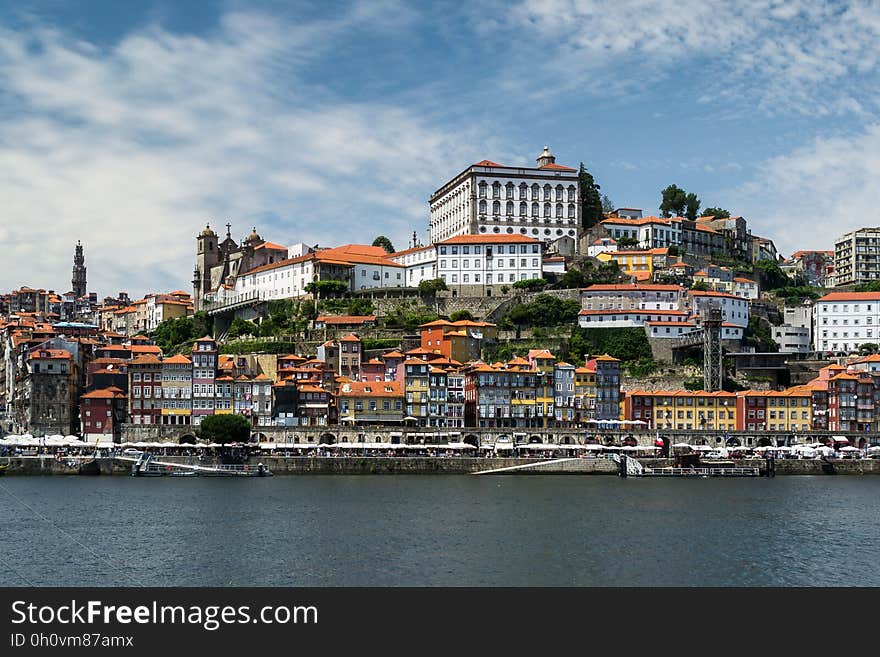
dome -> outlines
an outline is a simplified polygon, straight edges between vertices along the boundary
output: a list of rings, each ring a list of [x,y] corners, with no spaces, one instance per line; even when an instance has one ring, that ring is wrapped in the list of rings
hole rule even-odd
[[[255,243],[263,241],[261,237],[257,232],[254,226],[252,233],[243,241],[246,243]]]
[[[216,237],[216,233],[211,229],[209,224],[206,224],[206,228],[198,235],[201,237]]]

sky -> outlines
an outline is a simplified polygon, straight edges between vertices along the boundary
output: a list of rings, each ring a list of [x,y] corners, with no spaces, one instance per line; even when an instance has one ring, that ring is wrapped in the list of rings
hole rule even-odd
[[[0,22],[0,292],[26,286],[68,291],[75,242],[83,241],[90,289],[104,295],[190,290],[197,234],[208,222],[216,231],[229,222],[238,241],[256,227],[263,238],[283,245],[369,243],[381,233],[403,250],[414,232],[427,244],[429,195],[454,175],[481,159],[529,167],[546,144],[563,165],[584,163],[614,204],[657,215],[661,190],[671,183],[697,194],[704,207],[719,206],[748,219],[753,233],[772,238],[785,256],[798,249],[830,249],[837,234],[880,223],[880,3],[809,0],[484,0],[478,3],[377,0],[346,2],[106,0],[1,0]]]

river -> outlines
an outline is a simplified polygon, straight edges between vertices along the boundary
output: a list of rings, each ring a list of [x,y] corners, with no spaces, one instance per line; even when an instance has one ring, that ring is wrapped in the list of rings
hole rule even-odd
[[[0,584],[8,586],[484,586],[745,586],[880,585],[880,565],[875,548],[880,532],[880,476],[815,477],[811,476],[750,479],[623,479],[607,476],[397,476],[298,476],[258,479],[87,477],[3,477],[0,481],[4,517],[0,540]]]

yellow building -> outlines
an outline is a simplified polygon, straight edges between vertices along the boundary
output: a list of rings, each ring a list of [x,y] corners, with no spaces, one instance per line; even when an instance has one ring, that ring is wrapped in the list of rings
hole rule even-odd
[[[215,384],[215,396],[214,415],[233,414],[234,409],[233,402],[233,394],[234,378],[230,375],[217,377]]]
[[[401,424],[404,416],[404,395],[401,384],[396,381],[373,382],[343,381],[340,386],[338,393],[338,421],[342,424]]]
[[[530,350],[526,356],[532,369],[536,370],[535,401],[535,414],[544,421],[539,426],[548,427],[548,421],[554,418],[553,404],[555,400],[554,379],[555,357],[549,350]]]
[[[603,262],[615,261],[619,269],[627,275],[637,275],[642,272],[652,277],[655,269],[665,267],[667,262],[668,254],[668,247],[645,250],[606,252],[596,255],[597,259]]]
[[[191,420],[192,363],[190,359],[183,355],[176,355],[162,360],[162,404],[161,413],[163,425],[173,425],[190,424]]]
[[[581,421],[595,417],[596,400],[597,396],[596,379],[596,373],[594,368],[583,366],[575,369],[575,406],[576,410],[575,421]]]
[[[646,422],[646,429],[669,430],[681,430],[732,431],[737,429],[737,397],[734,393],[722,391],[713,392],[681,390],[677,391],[628,391],[624,401],[625,419]]]

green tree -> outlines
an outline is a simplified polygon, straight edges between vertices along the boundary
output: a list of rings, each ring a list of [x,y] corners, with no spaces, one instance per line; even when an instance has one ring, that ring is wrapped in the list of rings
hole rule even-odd
[[[394,253],[395,251],[392,243],[389,238],[383,235],[379,235],[381,236],[376,237],[371,246],[377,247],[381,247],[388,253]]]
[[[575,327],[572,332],[570,340],[570,358],[581,357],[585,354],[599,354],[606,353],[626,363],[642,361],[642,367],[646,367],[645,362],[652,360],[652,353],[645,331],[640,328],[583,328]]]
[[[548,281],[542,278],[536,279],[526,279],[514,282],[512,287],[518,289],[535,289],[542,288],[548,284]]]
[[[764,290],[777,290],[783,288],[792,287],[793,283],[788,275],[783,272],[777,263],[771,260],[760,260],[754,264],[754,272],[758,275],[760,288]]]
[[[685,207],[686,205],[685,215],[688,219],[695,220],[698,216],[700,205],[700,200],[694,193],[688,193],[685,198]]]
[[[247,442],[250,436],[251,430],[250,422],[244,417],[240,415],[228,414],[230,415],[209,415],[203,419],[197,431],[198,437],[204,440],[225,445],[232,442]]]
[[[663,217],[682,216],[687,205],[687,195],[684,190],[673,184],[661,191],[662,199],[659,208]]]
[[[445,281],[441,278],[434,279],[430,279],[421,281],[418,286],[420,294],[426,296],[433,296],[440,291],[447,290],[448,288]]]
[[[235,339],[244,335],[259,336],[260,332],[259,329],[254,322],[236,317],[238,318],[233,319],[227,334],[229,338]]]
[[[601,201],[602,205],[602,209],[604,213],[608,213],[613,212],[615,208],[611,199],[606,195],[602,195],[602,199]]]
[[[622,237],[617,239],[617,244],[620,249],[628,249],[633,247],[637,247],[639,243],[636,238],[628,237]]]
[[[467,310],[459,310],[452,313],[449,318],[450,321],[455,322],[464,320],[469,321],[474,321],[475,318],[471,312]]]
[[[880,348],[877,343],[864,343],[859,346],[858,350],[860,355],[869,355],[876,354]]]
[[[578,191],[580,200],[581,220],[581,224],[582,228],[590,228],[603,220],[603,214],[602,199],[599,193],[600,187],[595,181],[593,177],[587,170],[581,161],[578,176]]]
[[[305,286],[305,291],[309,293],[320,297],[335,296],[349,292],[349,285],[343,281],[329,280],[322,280],[320,281],[312,281]]]
[[[730,218],[730,212],[726,210],[719,207],[711,207],[707,208],[702,211],[703,216],[712,216],[717,219],[726,218]]]
[[[557,289],[569,289],[586,287],[588,280],[587,276],[579,269],[572,267],[571,266],[554,286]]]
[[[706,282],[702,281],[695,281],[691,287],[691,290],[698,291],[710,291],[710,286]]]
[[[268,337],[273,336],[279,333],[280,328],[271,317],[263,320],[259,325],[259,335],[262,337]]]

